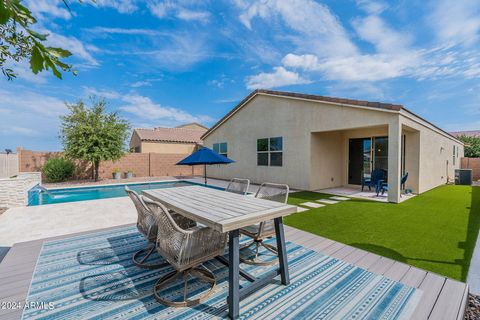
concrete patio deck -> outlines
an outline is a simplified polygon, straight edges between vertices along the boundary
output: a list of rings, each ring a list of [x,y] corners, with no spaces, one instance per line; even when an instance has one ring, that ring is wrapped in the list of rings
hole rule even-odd
[[[137,218],[137,214],[133,205],[129,198],[124,197],[44,205],[36,206],[11,208],[0,215],[0,262],[13,244],[23,242],[104,228],[135,223]],[[226,188],[228,181],[209,179],[208,185]],[[167,177],[163,180],[183,180],[203,184],[203,178],[194,178],[178,179],[171,177]],[[258,185],[250,185],[250,191],[255,193],[258,189]],[[86,187],[82,184],[68,187]],[[113,184],[126,183],[112,180]],[[137,183],[142,181],[131,181],[128,183]],[[88,185],[94,185],[94,183],[89,183]]]
[[[388,202],[388,194],[386,193],[383,195],[379,194],[378,197],[375,191],[369,191],[367,187],[364,191],[361,191],[361,187],[334,187],[336,188],[331,188],[316,190],[314,191],[316,192],[335,195],[341,196],[345,196],[362,199],[365,199],[382,202]],[[401,202],[408,200],[416,196],[413,194],[402,194],[400,199],[400,203]]]

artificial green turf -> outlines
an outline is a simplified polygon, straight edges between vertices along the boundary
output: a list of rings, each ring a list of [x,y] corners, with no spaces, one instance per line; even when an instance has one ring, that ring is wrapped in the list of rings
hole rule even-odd
[[[439,187],[399,204],[385,203],[366,200],[353,199],[292,215],[285,218],[285,224],[387,257],[459,280],[465,281],[480,225],[480,187],[460,186],[447,185]],[[290,194],[289,203],[297,205],[304,202],[331,196],[312,192],[299,192]]]

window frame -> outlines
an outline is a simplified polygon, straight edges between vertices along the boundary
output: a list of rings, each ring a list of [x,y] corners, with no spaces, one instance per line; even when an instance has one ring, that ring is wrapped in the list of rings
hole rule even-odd
[[[276,137],[261,138],[257,138],[257,145],[256,149],[257,159],[257,166],[264,167],[283,167],[283,157],[284,149],[283,136],[274,136]],[[272,139],[280,139],[279,148],[277,149],[272,149]],[[272,164],[272,155],[280,155],[280,164]],[[266,164],[260,164],[259,159],[259,154],[265,154],[267,157]],[[266,146],[265,150],[259,150],[260,141],[266,140]]]
[[[212,150],[221,155],[228,157],[228,143],[226,142],[221,142],[217,143],[213,143],[212,148]],[[222,152],[222,147],[225,146],[225,150],[226,151]],[[218,146],[218,148],[215,147]]]

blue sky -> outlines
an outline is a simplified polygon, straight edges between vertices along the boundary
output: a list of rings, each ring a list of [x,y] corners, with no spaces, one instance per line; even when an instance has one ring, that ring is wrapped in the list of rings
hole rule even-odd
[[[447,130],[480,129],[480,4],[479,0],[384,1],[362,0],[265,0],[261,1],[243,0],[180,0],[176,1],[100,0],[93,4],[86,0],[81,4],[72,0],[70,13],[59,0],[29,0],[24,2],[39,17],[38,30],[49,33],[49,44],[67,48],[75,55],[68,60],[78,71],[78,77],[67,73],[61,81],[46,73],[35,76],[29,71],[27,62],[15,65],[20,77],[12,82],[0,79],[0,150],[20,146],[35,150],[61,150],[58,135],[59,116],[66,112],[65,102],[74,102],[95,95],[105,97],[109,102],[109,110],[116,111],[131,121],[133,127],[173,126],[194,121],[210,126],[256,87],[402,104]]]

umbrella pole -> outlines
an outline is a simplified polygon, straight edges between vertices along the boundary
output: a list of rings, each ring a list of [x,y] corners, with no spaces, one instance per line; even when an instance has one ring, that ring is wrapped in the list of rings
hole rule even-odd
[[[204,164],[204,182],[206,186],[207,184],[207,175],[206,168],[206,164]]]

